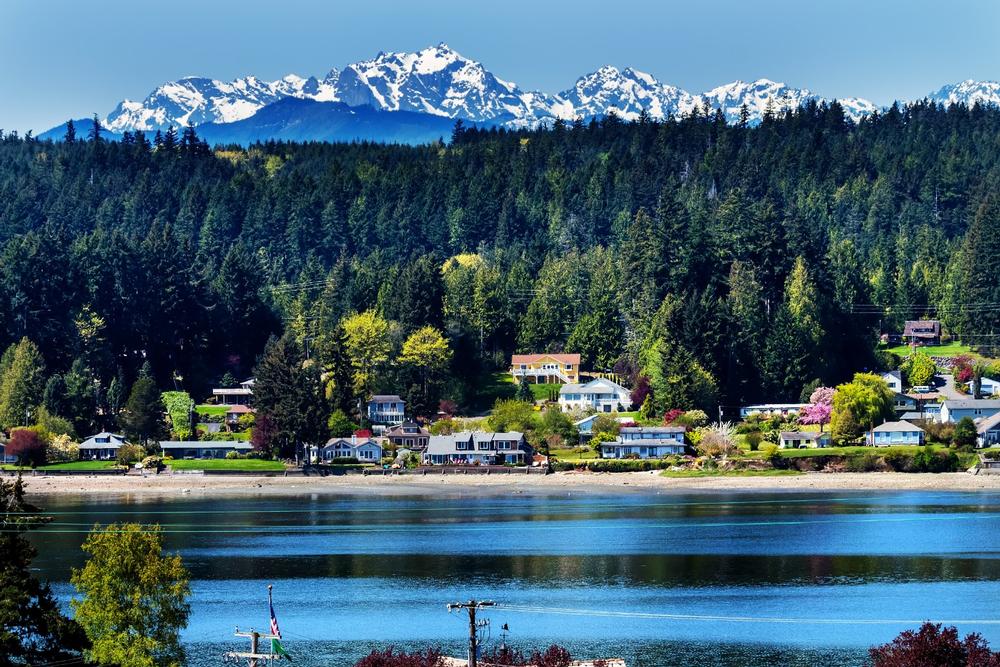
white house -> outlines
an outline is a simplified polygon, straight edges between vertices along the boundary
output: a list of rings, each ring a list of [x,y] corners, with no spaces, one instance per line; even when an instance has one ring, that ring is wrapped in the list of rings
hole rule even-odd
[[[380,463],[382,456],[382,446],[373,439],[353,437],[347,438],[332,438],[318,450],[318,457],[321,462],[328,463],[338,459],[353,458],[365,463]]]
[[[911,445],[921,445],[924,441],[924,430],[918,426],[906,421],[885,422],[868,432],[867,441],[869,445],[878,446]]]
[[[633,458],[637,457],[641,459],[658,458],[674,454],[684,454],[686,450],[684,439],[685,428],[681,427],[667,426],[658,427],[622,427],[617,438],[614,442],[601,442],[600,447],[602,458],[614,459]]]
[[[803,403],[789,403],[779,404],[759,404],[743,406],[740,409],[740,416],[743,420],[750,416],[756,415],[779,416],[797,416],[802,409],[809,404]]]
[[[527,444],[523,434],[519,432],[480,432],[463,432],[441,436],[431,436],[426,450],[422,458],[424,464],[437,465],[460,465],[464,464],[487,465],[523,465],[531,460],[532,450]]]
[[[373,395],[369,400],[367,406],[367,415],[369,420],[374,424],[393,425],[400,424],[404,421],[405,413],[405,402],[399,395]]]
[[[1000,444],[1000,412],[989,417],[980,420],[976,425],[977,429],[977,445],[980,447],[991,447]]]
[[[894,392],[902,393],[903,389],[903,384],[901,372],[902,371],[896,370],[881,373],[882,378]]]
[[[584,384],[566,384],[560,388],[558,401],[562,411],[581,410],[585,411],[590,410],[606,413],[631,410],[632,404],[629,390],[608,379],[598,378]]]
[[[79,452],[81,460],[110,460],[116,458],[118,449],[123,445],[127,444],[123,435],[114,434],[109,432],[103,432],[90,436],[80,443]]]
[[[961,400],[946,400],[942,402],[939,418],[940,423],[956,423],[964,417],[970,417],[974,422],[1000,413],[1000,400],[990,399],[963,399]]]
[[[808,432],[796,431],[784,431],[779,434],[779,446],[782,448],[821,448],[830,446],[831,442],[831,437],[829,433]]]
[[[989,378],[983,377],[980,382],[980,396],[987,397],[998,395],[1000,395],[1000,381]]]
[[[219,405],[250,405],[252,401],[253,389],[255,382],[255,378],[251,378],[240,383],[240,387],[228,388],[214,388],[212,392]]]

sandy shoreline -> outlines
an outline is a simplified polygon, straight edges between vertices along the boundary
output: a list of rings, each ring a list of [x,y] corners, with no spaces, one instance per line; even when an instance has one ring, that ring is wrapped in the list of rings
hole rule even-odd
[[[795,476],[769,477],[742,477],[664,478],[653,472],[629,473],[570,473],[548,475],[514,476],[455,475],[401,476],[334,476],[323,478],[286,477],[238,477],[187,475],[163,475],[147,477],[117,476],[42,476],[25,478],[28,494],[34,496],[57,495],[61,496],[218,497],[290,496],[305,495],[411,496],[595,495],[610,495],[627,493],[758,492],[780,492],[894,490],[978,491],[1000,491],[1000,475],[972,475],[967,473],[917,474],[893,473],[811,473]]]

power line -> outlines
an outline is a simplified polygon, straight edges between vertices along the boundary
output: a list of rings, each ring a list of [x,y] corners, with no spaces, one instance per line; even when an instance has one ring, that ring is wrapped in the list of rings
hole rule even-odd
[[[447,608],[449,612],[457,610],[467,610],[469,619],[469,634],[468,667],[477,667],[479,646],[479,634],[481,630],[485,630],[489,625],[489,621],[485,619],[477,621],[476,616],[477,611],[484,608],[495,607],[496,603],[492,601],[478,601],[473,599],[465,603],[456,603],[448,604]]]
[[[832,618],[824,617],[813,618],[801,617],[735,616],[708,614],[675,614],[669,613],[602,610],[502,604],[497,608],[517,613],[532,613],[615,618],[690,621],[732,622],[737,623],[762,623],[836,625],[877,624],[884,625],[906,625],[921,624],[928,620],[898,619]],[[950,625],[1000,625],[1000,619],[936,619],[935,622]]]

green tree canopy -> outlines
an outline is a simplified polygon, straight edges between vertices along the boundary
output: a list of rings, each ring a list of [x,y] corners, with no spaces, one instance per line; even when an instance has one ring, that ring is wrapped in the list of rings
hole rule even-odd
[[[82,547],[89,557],[84,567],[73,570],[71,581],[79,594],[70,601],[76,618],[93,645],[86,652],[87,659],[102,664],[130,665],[136,667],[179,667],[185,663],[184,650],[178,634],[186,625],[191,610],[187,600],[190,594],[189,574],[178,555],[164,555],[162,531],[158,525],[148,526],[130,523],[94,527]]]
[[[879,375],[867,373],[857,373],[851,382],[838,385],[834,393],[831,420],[831,429],[834,440],[847,441],[859,438],[866,432],[883,421],[894,417],[894,394]]]

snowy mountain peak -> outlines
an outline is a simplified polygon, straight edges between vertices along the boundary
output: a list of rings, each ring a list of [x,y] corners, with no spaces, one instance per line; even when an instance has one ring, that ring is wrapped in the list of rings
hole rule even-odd
[[[972,106],[977,103],[985,105],[1000,105],[1000,83],[993,81],[980,81],[968,79],[961,82],[944,86],[929,95],[929,99],[944,105],[961,104]]]
[[[287,97],[327,102],[342,102],[351,107],[369,105],[380,110],[416,112],[516,128],[533,127],[560,119],[601,117],[612,113],[631,121],[644,113],[656,120],[689,113],[694,108],[720,109],[730,122],[737,121],[745,104],[752,124],[759,121],[769,108],[776,114],[820,97],[809,91],[764,78],[748,82],[736,80],[698,95],[659,81],[653,75],[630,67],[620,68],[609,64],[578,78],[572,87],[556,95],[520,89],[516,84],[499,78],[480,64],[441,42],[414,52],[380,52],[370,59],[331,69],[323,77],[288,75],[271,82],[250,75],[229,82],[191,75],[159,86],[142,101],[123,100],[104,120],[111,131],[164,129],[170,125],[235,122],[249,117],[265,106]],[[948,86],[934,94],[944,101],[980,100],[1000,104],[1000,83],[968,81]],[[873,102],[851,97],[841,101],[848,116],[858,119],[877,110]]]

